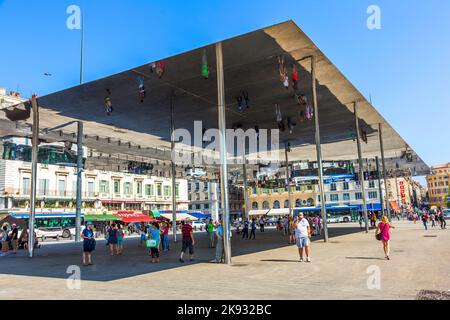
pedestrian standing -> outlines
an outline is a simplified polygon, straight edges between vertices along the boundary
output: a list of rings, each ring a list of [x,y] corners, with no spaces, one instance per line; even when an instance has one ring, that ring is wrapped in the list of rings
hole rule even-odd
[[[119,224],[118,223],[117,232],[117,252],[120,256],[123,252],[123,245],[125,234],[123,230],[121,225]]]
[[[107,232],[106,236],[107,240],[107,244],[109,245],[110,253],[111,256],[113,256],[117,254],[117,242],[118,244],[117,231],[116,224],[114,223],[113,222]]]
[[[293,217],[290,217],[289,220],[289,244],[294,244],[296,243],[295,234],[295,229],[294,224],[295,222]]]
[[[224,240],[223,225],[223,221],[221,218],[218,225],[216,229],[215,234],[217,238],[217,243],[216,248],[215,259],[211,262],[216,263],[220,263],[223,261],[224,247],[224,243],[223,238]]]
[[[363,217],[362,213],[359,213],[358,224],[359,222],[360,229],[363,229]]]
[[[168,223],[166,222],[163,223],[162,237],[163,251],[169,251],[169,233],[170,227]]]
[[[151,263],[158,263],[160,262],[159,258],[160,258],[159,248],[160,242],[160,236],[161,234],[159,225],[157,222],[153,222],[152,225],[151,231],[149,233],[149,243],[150,251],[151,259],[152,257]]]
[[[179,260],[181,263],[185,263],[183,258],[186,251],[189,250],[190,260],[190,261],[194,261],[194,248],[195,242],[193,230],[192,226],[192,222],[189,218],[188,220],[187,218],[186,223],[183,224],[182,229],[182,249]]]
[[[315,216],[313,219],[313,223],[315,231],[315,235],[318,236],[320,235],[320,220],[318,216]]]
[[[210,219],[208,225],[207,224],[207,229],[209,240],[209,248],[214,248],[215,246],[215,231],[214,233],[215,226],[212,219]]]
[[[395,226],[391,225],[387,217],[383,216],[381,221],[378,226],[375,235],[376,233],[376,239],[382,242],[383,248],[385,255],[386,260],[390,260],[390,239],[391,241],[390,233],[390,229],[395,229]]]
[[[92,253],[95,249],[96,245],[96,241],[94,237],[94,233],[92,229],[93,227],[92,222],[87,222],[86,224],[86,228],[82,231],[81,236],[83,240],[83,254],[82,258],[84,266],[93,265],[92,257]]]
[[[255,241],[256,237],[256,219],[253,219],[251,225],[250,239],[252,239],[252,236]]]
[[[298,213],[297,220],[294,224],[295,231],[296,241],[300,258],[299,262],[303,262],[304,255],[304,251],[306,255],[306,262],[311,262],[310,255],[310,247],[311,229],[308,220],[304,218],[303,213]]]
[[[8,235],[8,228],[6,224],[4,224],[1,229],[0,231],[0,235],[1,251],[0,256],[4,256],[8,253],[9,249],[9,246],[7,241]]]
[[[11,241],[11,243],[13,250],[13,254],[17,254],[18,244],[18,229],[16,224],[12,224],[12,229],[10,237]]]
[[[265,221],[263,217],[261,217],[259,221],[260,228],[260,232],[264,232],[265,231],[264,226],[265,228]]]
[[[145,225],[142,223],[139,229],[140,235],[140,242],[139,247],[142,247],[144,244],[146,240],[146,236],[147,232]]]

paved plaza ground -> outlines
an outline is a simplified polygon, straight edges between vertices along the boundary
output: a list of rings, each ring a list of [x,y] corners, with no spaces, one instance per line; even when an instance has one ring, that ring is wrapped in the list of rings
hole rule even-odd
[[[256,240],[243,240],[237,235],[232,236],[233,262],[231,266],[209,263],[216,251],[207,248],[206,233],[197,233],[198,242],[195,262],[178,263],[179,243],[171,245],[171,251],[163,254],[159,265],[151,265],[145,249],[138,247],[138,239],[128,239],[125,243],[125,253],[121,256],[109,257],[104,241],[98,241],[94,266],[81,268],[81,290],[70,290],[67,286],[67,266],[80,264],[81,245],[73,243],[47,244],[37,251],[34,259],[27,258],[25,252],[0,258],[0,299],[218,299],[232,300],[247,299],[414,299],[419,291],[424,290],[450,291],[450,230],[423,230],[422,224],[403,221],[394,223],[398,227],[392,233],[392,261],[385,261],[380,243],[374,240],[374,230],[368,235],[355,224],[333,225],[330,229],[331,240],[327,245],[319,239],[312,244],[312,263],[299,263],[296,247],[287,245],[287,239],[278,231],[270,229],[263,233],[258,232]],[[380,290],[367,288],[367,279],[376,274],[377,266],[380,271]]]

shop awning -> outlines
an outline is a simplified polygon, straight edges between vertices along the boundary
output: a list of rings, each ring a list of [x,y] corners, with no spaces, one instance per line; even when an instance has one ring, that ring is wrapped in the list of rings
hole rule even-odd
[[[122,219],[119,219],[123,222],[128,223],[148,222],[151,222],[155,220],[153,219],[147,215],[146,215],[141,212],[128,212],[120,211],[114,214]]]
[[[279,216],[288,215],[289,213],[289,208],[282,208],[278,209],[274,209],[270,210],[270,212],[266,215],[271,216]]]
[[[85,221],[93,222],[102,221],[117,221],[121,220],[121,218],[115,215],[109,214],[99,214],[97,215],[86,215],[85,217]]]
[[[395,200],[391,200],[390,202],[389,200],[390,206],[394,211],[401,211],[401,210],[396,201]]]
[[[198,219],[205,219],[211,216],[212,215],[207,215],[203,213],[197,212],[191,212],[187,213],[191,216],[192,216]]]
[[[155,218],[157,218],[161,216],[161,212],[157,210],[153,210],[149,212],[151,213],[150,214]]]
[[[270,209],[265,209],[267,210],[250,210],[249,213],[250,216],[256,216],[265,215],[269,213]]]

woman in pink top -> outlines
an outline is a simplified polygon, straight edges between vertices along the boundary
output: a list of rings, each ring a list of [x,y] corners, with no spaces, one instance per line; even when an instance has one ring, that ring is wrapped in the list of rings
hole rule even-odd
[[[382,222],[380,222],[378,226],[376,231],[376,235],[381,234],[381,242],[382,242],[386,260],[390,260],[390,228],[395,229],[395,226],[391,225],[389,222],[388,218],[385,216],[382,217]]]

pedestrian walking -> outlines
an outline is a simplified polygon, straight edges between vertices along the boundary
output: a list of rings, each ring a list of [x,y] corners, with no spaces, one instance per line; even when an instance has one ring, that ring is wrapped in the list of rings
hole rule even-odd
[[[429,218],[427,213],[425,211],[422,216],[422,220],[425,230],[428,230],[428,225],[427,227],[428,220]]]
[[[92,257],[92,253],[95,249],[96,245],[96,241],[94,237],[93,226],[92,222],[87,222],[86,224],[86,228],[82,231],[81,236],[83,240],[83,253],[82,258],[83,264],[84,266],[93,265]]]
[[[244,226],[242,232],[242,238],[249,239],[249,222],[247,219],[244,223]]]
[[[255,241],[256,237],[256,219],[253,219],[251,224],[251,228],[250,237],[248,238],[252,239],[252,236]]]
[[[160,261],[160,255],[159,250],[161,235],[161,233],[159,225],[156,221],[152,223],[152,228],[149,228],[148,245],[150,249],[151,262],[152,264],[161,262]]]
[[[362,213],[359,213],[358,224],[359,222],[360,229],[363,229],[363,217]]]
[[[109,246],[110,251],[110,255],[113,256],[117,254],[117,247],[118,241],[116,224],[114,223],[112,223],[106,234],[106,237],[107,243]]]
[[[434,213],[431,213],[430,216],[431,223],[432,223],[431,227],[434,228],[436,227],[436,217]]]
[[[207,226],[207,230],[209,241],[209,248],[214,248],[215,246],[215,224],[214,224],[212,219],[210,219],[208,224]]]
[[[216,229],[215,234],[217,238],[217,242],[215,255],[215,259],[211,262],[215,263],[219,263],[223,262],[224,248],[224,243],[223,238],[224,240],[223,225],[223,221],[221,218],[218,225]]]
[[[189,250],[190,260],[190,261],[194,261],[194,248],[195,242],[193,230],[192,225],[192,221],[189,219],[187,219],[185,224],[182,227],[182,249],[179,260],[182,263],[184,263],[184,255],[187,250]]]
[[[299,262],[303,262],[304,254],[306,254],[306,262],[311,262],[310,255],[310,247],[311,229],[308,220],[304,218],[303,213],[300,212],[297,217],[297,221],[294,223],[296,242],[300,258]]]
[[[383,216],[381,221],[378,226],[375,235],[376,239],[382,242],[383,248],[385,255],[386,260],[390,260],[390,239],[391,241],[390,233],[390,229],[395,229],[395,226],[391,225],[387,217]]]

